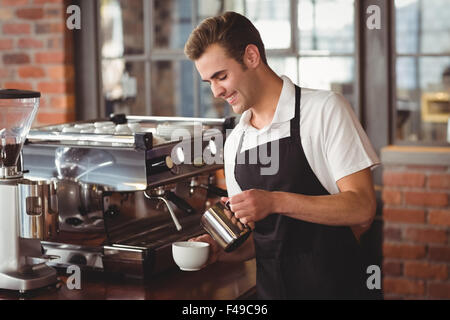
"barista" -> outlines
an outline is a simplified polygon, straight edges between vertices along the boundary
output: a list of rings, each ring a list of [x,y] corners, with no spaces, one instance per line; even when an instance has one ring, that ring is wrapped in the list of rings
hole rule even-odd
[[[248,19],[234,12],[228,12],[222,15],[204,20],[192,33],[185,47],[185,53],[193,61],[203,81],[208,82],[215,97],[225,99],[237,114],[242,114],[239,122],[225,142],[225,175],[229,198],[231,209],[242,223],[255,225],[252,239],[232,253],[224,253],[209,235],[203,235],[192,240],[209,242],[212,248],[209,263],[219,260],[243,260],[256,257],[257,273],[257,295],[263,299],[302,299],[307,298],[330,299],[358,298],[365,283],[358,236],[369,228],[375,213],[375,197],[370,168],[380,163],[367,137],[347,101],[340,95],[327,91],[299,88],[286,76],[278,77],[267,64],[264,47],[258,31]],[[268,150],[273,161],[279,161],[276,172],[262,175],[263,170],[269,165],[261,155],[260,149]],[[256,155],[256,161],[249,160]]]

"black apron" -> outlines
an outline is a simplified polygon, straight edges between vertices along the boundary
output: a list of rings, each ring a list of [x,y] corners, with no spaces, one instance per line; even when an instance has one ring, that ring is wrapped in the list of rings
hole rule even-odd
[[[322,225],[303,221],[274,213],[255,223],[254,237],[257,271],[257,294],[260,299],[358,299],[364,284],[360,247],[350,227],[339,227]],[[239,157],[245,157],[245,161],[237,161],[238,153],[241,152],[244,133],[241,137],[237,153],[235,169],[235,178],[243,191],[250,189],[261,189],[269,191],[281,191],[306,195],[329,195],[313,172],[305,156],[300,137],[300,109],[301,89],[296,85],[295,116],[290,123],[290,137],[279,139],[279,172],[274,175],[261,175],[261,168],[271,166],[266,162],[259,159],[259,148],[265,147],[270,158],[271,144],[258,146],[256,150],[246,150],[244,155],[240,154]],[[249,159],[252,152],[258,156],[256,164]]]

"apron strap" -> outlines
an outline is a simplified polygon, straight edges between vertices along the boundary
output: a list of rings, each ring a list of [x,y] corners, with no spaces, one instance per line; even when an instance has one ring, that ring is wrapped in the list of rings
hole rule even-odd
[[[300,115],[301,89],[299,86],[295,85],[295,115],[293,119],[291,119],[290,124],[290,134],[291,138],[293,138],[296,143],[301,143],[300,138]]]
[[[241,151],[244,138],[245,134],[245,130],[244,129],[240,138],[237,150],[236,155],[238,155],[242,153],[242,151]]]

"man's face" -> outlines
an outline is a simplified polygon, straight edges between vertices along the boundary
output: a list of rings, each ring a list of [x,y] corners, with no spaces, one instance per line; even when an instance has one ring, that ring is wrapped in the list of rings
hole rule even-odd
[[[203,81],[210,83],[211,89],[214,97],[226,100],[232,107],[235,113],[241,114],[252,106],[254,88],[251,85],[252,70],[248,69],[244,70],[244,67],[234,59],[227,56],[224,48],[217,44],[213,44],[208,47],[200,58],[195,61],[195,65]]]

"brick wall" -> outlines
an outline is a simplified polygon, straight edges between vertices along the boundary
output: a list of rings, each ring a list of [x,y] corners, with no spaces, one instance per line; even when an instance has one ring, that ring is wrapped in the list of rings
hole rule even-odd
[[[39,110],[34,125],[60,123],[75,120],[74,70],[73,59],[73,34],[66,27],[66,9],[69,4],[62,0],[0,0],[0,88],[13,88],[40,91],[42,96]]]
[[[384,226],[383,247],[383,290],[385,299],[450,299],[450,208],[449,204],[450,184],[450,166],[389,165],[384,167],[383,180],[383,200],[384,204],[383,213]]]

